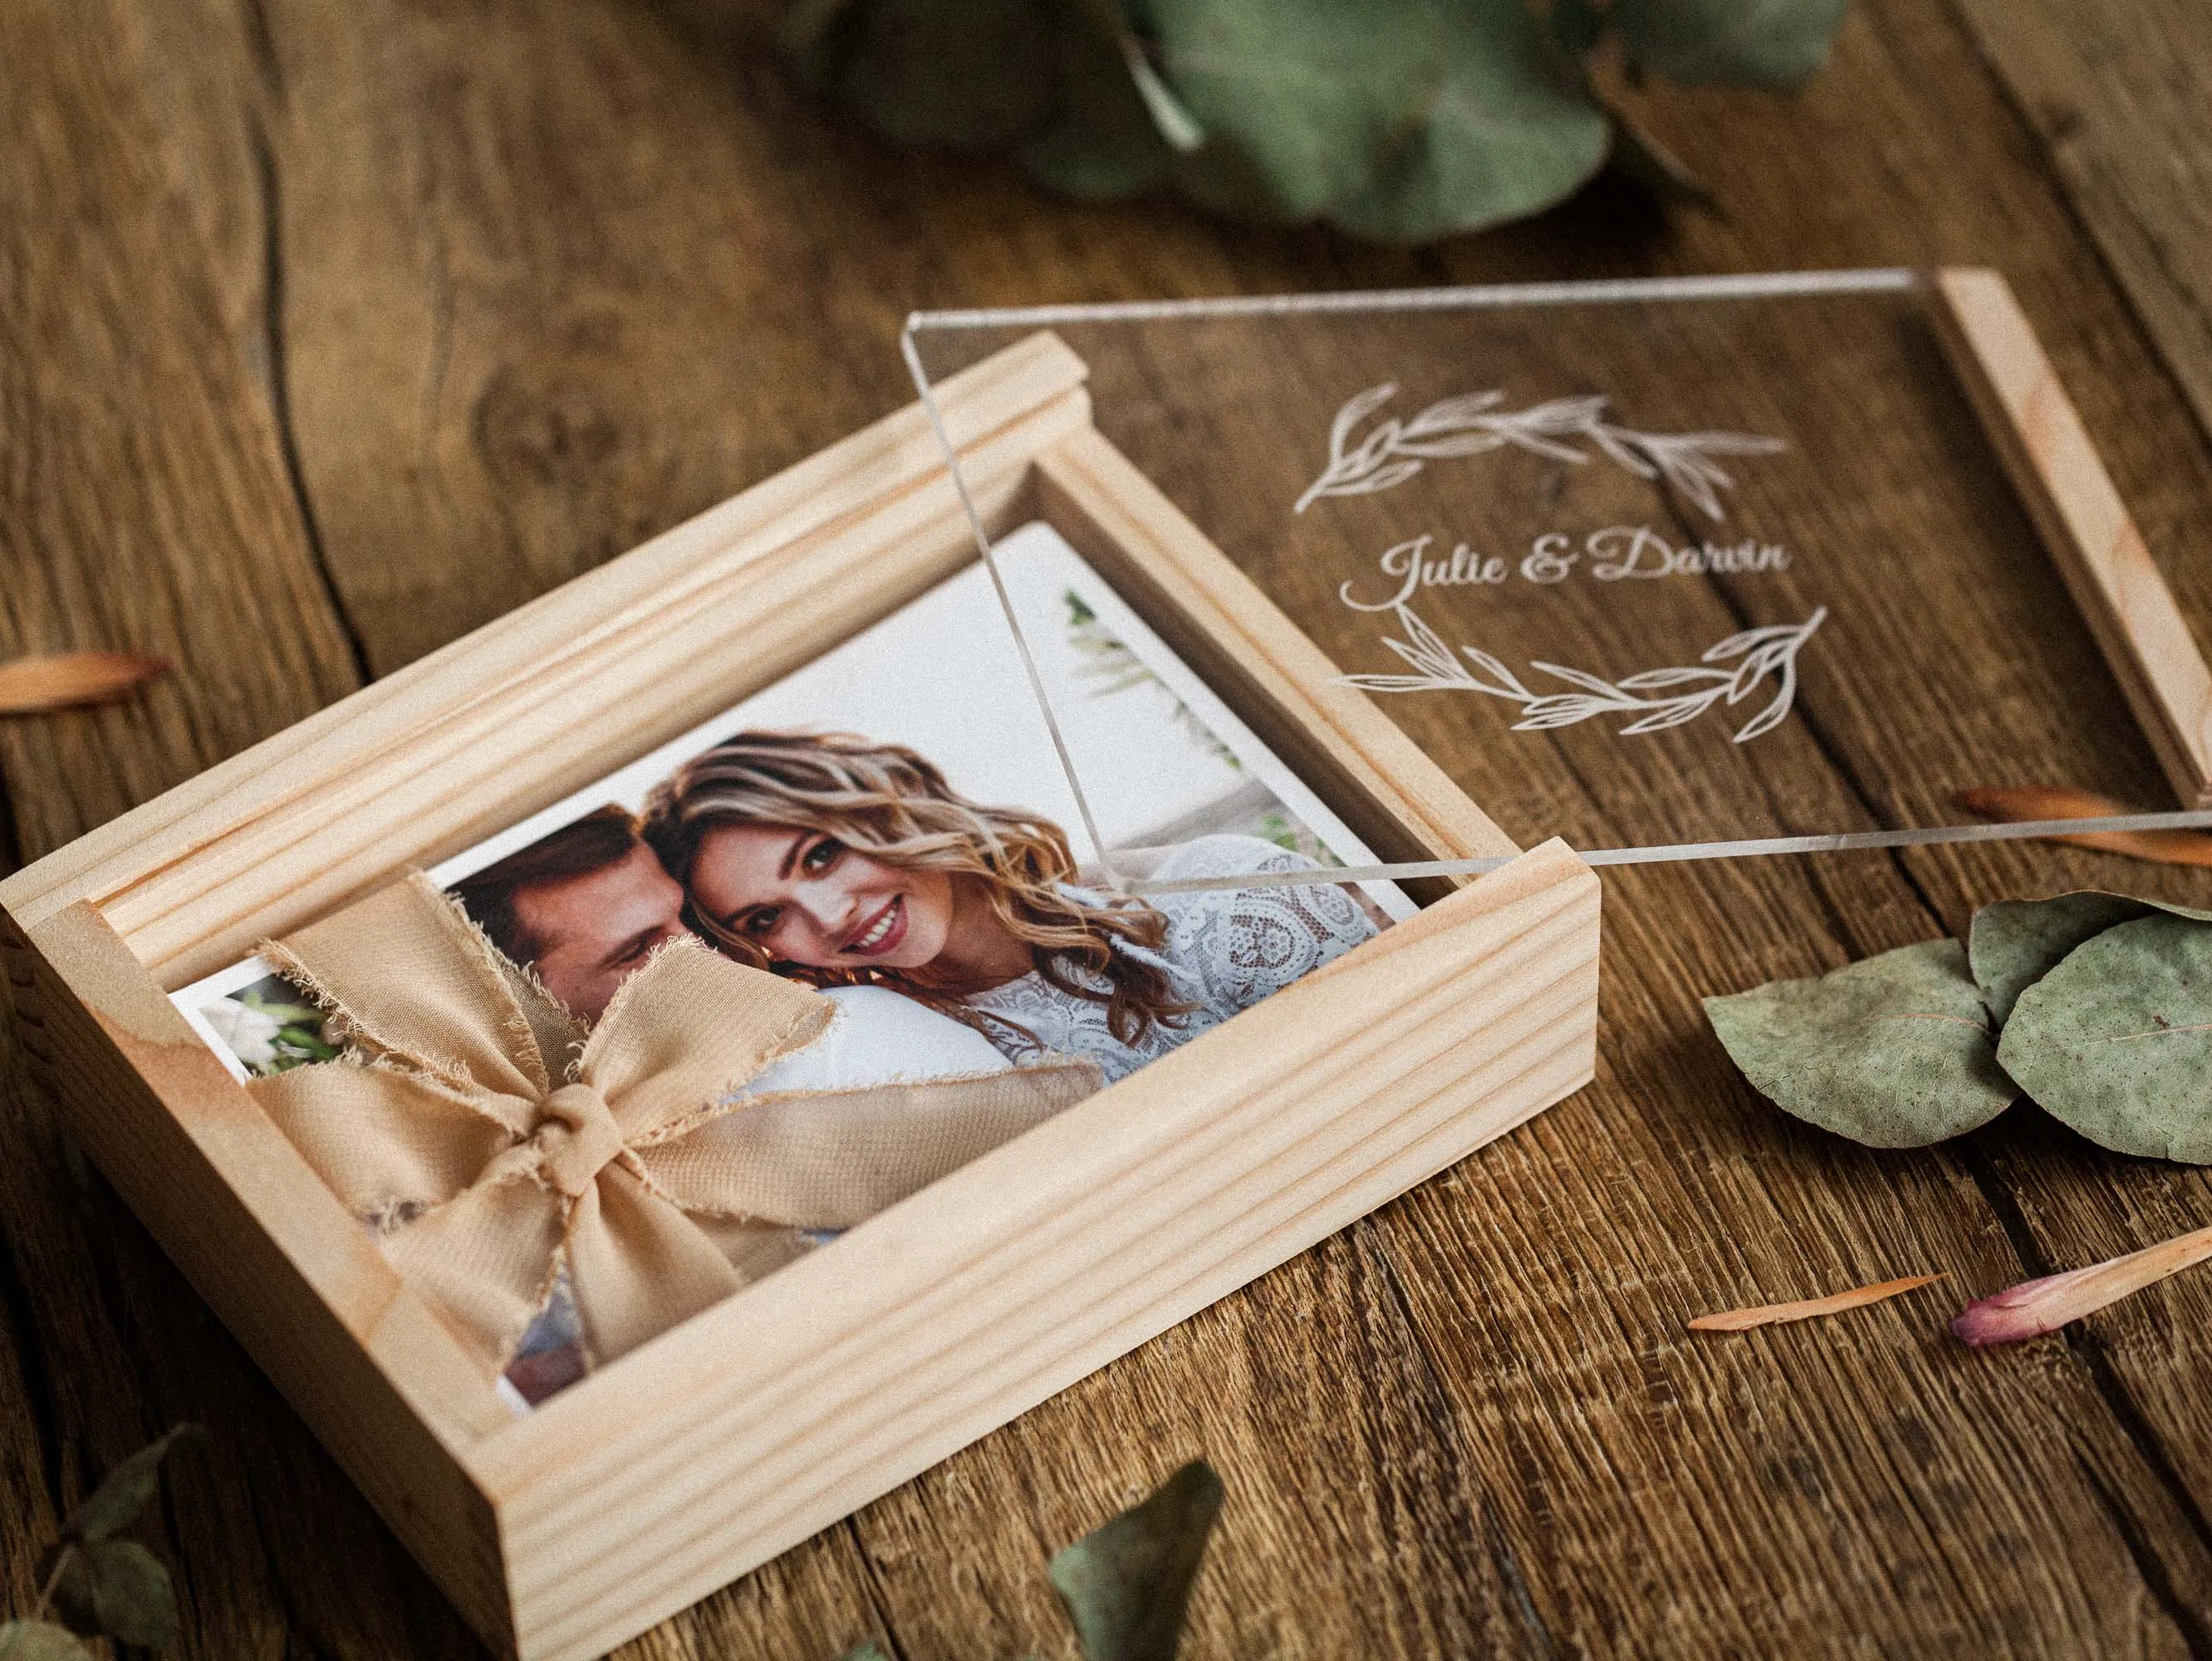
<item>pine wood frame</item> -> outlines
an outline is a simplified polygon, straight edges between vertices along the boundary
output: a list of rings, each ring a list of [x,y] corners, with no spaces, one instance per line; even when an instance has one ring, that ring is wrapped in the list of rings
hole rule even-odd
[[[920,409],[906,409],[275,737],[0,882],[0,948],[24,1052],[102,1169],[489,1644],[523,1661],[593,1658],[869,1500],[1493,1138],[1590,1079],[1595,1058],[1599,888],[1592,872],[1556,842],[1522,854],[1091,426],[1083,364],[1055,338],[1036,335],[945,383],[940,410],[993,533],[1036,516],[1052,521],[1384,857],[1518,856],[1471,883],[1430,885],[1426,909],[1312,976],[516,1419],[289,1143],[186,1026],[166,994],[397,874],[458,851],[779,677],[968,562],[970,536]]]

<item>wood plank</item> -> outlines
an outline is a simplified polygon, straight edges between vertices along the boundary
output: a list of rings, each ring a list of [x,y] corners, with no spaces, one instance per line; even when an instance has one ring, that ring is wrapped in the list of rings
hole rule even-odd
[[[2136,0],[2123,7],[2087,0],[1954,0],[1981,49],[2005,85],[2023,121],[2039,136],[2067,197],[2206,432],[2212,433],[2212,16],[2191,0]]]
[[[179,670],[125,706],[0,724],[0,763],[10,779],[22,855],[33,858],[261,736],[291,724],[356,684],[343,628],[323,588],[283,463],[281,418],[247,354],[266,352],[256,320],[241,316],[235,290],[259,276],[246,250],[204,239],[188,180],[202,166],[206,132],[166,118],[189,90],[161,56],[146,18],[122,7],[27,9],[13,20],[12,49],[25,60],[0,104],[9,136],[0,163],[0,262],[11,276],[0,303],[0,421],[9,505],[0,527],[0,655],[80,646],[125,647],[167,658]],[[222,66],[241,45],[212,19],[201,64]],[[227,208],[252,221],[252,197]]]

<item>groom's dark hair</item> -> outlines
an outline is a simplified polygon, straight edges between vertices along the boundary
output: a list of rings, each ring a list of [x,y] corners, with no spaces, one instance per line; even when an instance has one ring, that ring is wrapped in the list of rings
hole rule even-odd
[[[448,890],[503,955],[519,965],[532,964],[550,943],[537,938],[522,924],[516,905],[518,894],[532,887],[591,875],[619,863],[643,844],[635,816],[620,805],[610,803],[551,833],[491,865],[453,884]]]

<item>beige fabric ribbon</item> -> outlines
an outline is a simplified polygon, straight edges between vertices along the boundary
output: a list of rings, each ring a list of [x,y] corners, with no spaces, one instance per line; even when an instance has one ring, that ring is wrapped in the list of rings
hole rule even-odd
[[[493,1373],[506,1365],[566,1259],[588,1355],[607,1361],[728,1295],[799,1249],[767,1250],[763,1235],[854,1225],[1097,1089],[1094,1064],[1068,1060],[966,1077],[727,1100],[772,1062],[802,1048],[825,1030],[834,1007],[817,992],[683,940],[664,949],[623,985],[588,1039],[579,1023],[489,944],[453,901],[417,873],[264,950],[338,1015],[349,1057],[253,1081],[252,1092],[351,1211],[379,1226],[384,1252]]]

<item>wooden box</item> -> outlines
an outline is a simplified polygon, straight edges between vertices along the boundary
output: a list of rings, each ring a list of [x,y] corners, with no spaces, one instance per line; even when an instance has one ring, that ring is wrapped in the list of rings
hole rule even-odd
[[[1423,911],[1273,997],[517,1417],[166,996],[396,876],[469,846],[772,682],[975,559],[970,534],[922,412],[909,408],[278,735],[0,883],[7,979],[23,1047],[94,1158],[474,1626],[499,1652],[538,1661],[596,1656],[859,1506],[1485,1143],[1591,1078],[1596,1023],[1600,889],[1591,871],[1554,842],[1464,885],[1433,884]],[[1382,858],[1510,857],[1519,851],[1091,427],[1083,363],[1054,336],[1033,336],[945,384],[941,412],[991,530],[1048,520]]]

